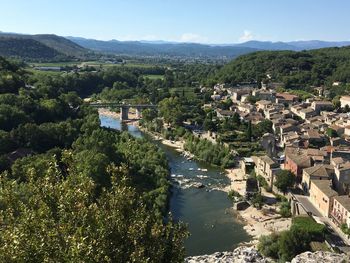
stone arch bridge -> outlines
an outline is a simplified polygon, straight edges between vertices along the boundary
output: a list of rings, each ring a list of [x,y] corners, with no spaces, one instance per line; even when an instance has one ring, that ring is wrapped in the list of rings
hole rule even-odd
[[[125,104],[110,102],[93,102],[95,103],[90,103],[90,106],[98,108],[117,107],[121,108],[120,109],[120,117],[121,121],[125,121],[129,119],[129,116],[128,118],[130,108],[134,108],[136,111],[136,116],[137,118],[141,118],[142,116],[141,111],[142,113],[142,110],[151,108],[152,109],[156,109],[157,107],[157,105],[149,104]]]

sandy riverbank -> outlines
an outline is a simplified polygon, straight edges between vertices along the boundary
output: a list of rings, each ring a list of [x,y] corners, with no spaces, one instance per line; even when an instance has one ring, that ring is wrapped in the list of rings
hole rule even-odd
[[[236,211],[236,216],[245,224],[244,228],[250,236],[251,235],[254,239],[258,239],[260,236],[272,234],[274,232],[278,232],[289,229],[291,222],[291,218],[282,218],[277,211],[277,205],[267,205],[265,204],[262,209],[258,210],[258,209],[252,206],[244,210],[240,211]],[[226,169],[226,175],[231,181],[230,185],[229,185],[223,189],[226,192],[233,190],[244,196],[247,176],[241,169]],[[274,195],[263,190],[262,195],[269,198],[274,198]]]

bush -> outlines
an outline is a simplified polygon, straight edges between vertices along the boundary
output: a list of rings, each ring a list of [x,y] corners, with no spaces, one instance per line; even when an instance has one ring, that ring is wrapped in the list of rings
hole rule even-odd
[[[257,247],[261,254],[262,254],[267,257],[270,257],[276,259],[278,258],[279,247],[278,240],[279,236],[277,234],[273,233],[273,234],[266,236],[261,236],[259,239],[258,247]]]
[[[228,197],[232,202],[236,202],[238,200],[242,199],[242,197],[239,193],[234,190],[230,190],[228,193]]]
[[[259,209],[261,209],[264,203],[264,197],[260,194],[262,193],[258,193],[251,199],[251,203],[254,204],[252,205]]]
[[[279,212],[282,217],[286,218],[291,217],[292,213],[291,215],[291,207],[289,202],[287,201],[288,202],[284,202],[280,203],[280,208]]]
[[[289,261],[298,254],[306,251],[310,248],[309,244],[311,239],[309,234],[303,230],[299,229],[295,229],[293,230],[285,231],[278,234],[274,233],[268,236],[262,236],[259,240],[258,246],[258,250],[265,256],[277,259],[282,262]]]
[[[292,221],[291,231],[292,230],[299,230],[304,231],[309,234],[312,239],[312,240],[316,240],[319,241],[324,240],[325,235],[326,231],[326,226],[322,224],[320,224],[315,221],[310,217],[306,216],[302,216],[300,217],[294,217]]]

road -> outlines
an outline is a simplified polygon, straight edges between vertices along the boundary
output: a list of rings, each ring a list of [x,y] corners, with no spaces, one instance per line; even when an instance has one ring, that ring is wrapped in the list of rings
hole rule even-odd
[[[322,215],[314,205],[310,201],[308,196],[298,195],[294,195],[299,202],[300,202],[307,212],[310,212],[315,216],[320,218],[323,217]]]

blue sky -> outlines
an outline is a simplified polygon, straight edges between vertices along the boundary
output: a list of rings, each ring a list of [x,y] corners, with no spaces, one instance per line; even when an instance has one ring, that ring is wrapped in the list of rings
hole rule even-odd
[[[350,1],[346,0],[59,0],[55,1],[47,0],[0,0],[0,31],[36,34],[41,33],[52,33],[64,36],[78,36],[106,40],[112,39],[125,40],[158,40],[211,43],[234,43],[252,40],[286,41],[319,39],[320,40],[350,40]]]

